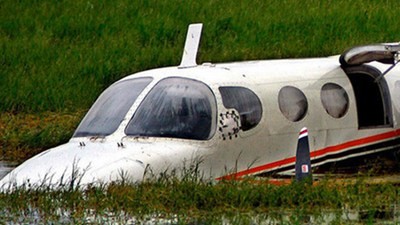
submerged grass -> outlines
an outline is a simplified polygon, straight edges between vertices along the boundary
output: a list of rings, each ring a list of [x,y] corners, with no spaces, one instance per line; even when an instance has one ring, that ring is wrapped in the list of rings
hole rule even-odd
[[[40,222],[47,223],[65,221],[83,225],[92,219],[101,223],[105,221],[116,220],[126,221],[130,220],[165,219],[175,221],[174,224],[220,224],[223,219],[235,224],[251,224],[255,221],[272,221],[276,223],[302,224],[312,217],[315,224],[328,220],[327,215],[331,224],[356,223],[373,223],[381,220],[378,214],[387,213],[385,219],[393,222],[400,211],[392,211],[400,202],[400,187],[390,184],[380,184],[370,185],[360,180],[355,183],[336,183],[326,180],[312,186],[305,183],[295,182],[289,185],[277,186],[266,183],[255,184],[252,180],[241,182],[226,181],[215,183],[206,182],[193,179],[184,180],[173,178],[157,180],[149,180],[139,184],[124,183],[107,186],[89,188],[83,192],[76,189],[55,191],[39,190],[17,190],[11,193],[0,193],[0,220],[5,221],[29,221],[33,218]],[[359,214],[359,219],[353,221],[345,216],[355,212]]]

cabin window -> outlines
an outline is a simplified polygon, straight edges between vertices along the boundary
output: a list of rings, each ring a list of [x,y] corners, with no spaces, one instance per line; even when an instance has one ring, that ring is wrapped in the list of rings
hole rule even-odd
[[[201,140],[205,140],[209,139],[214,135],[216,127],[216,101],[213,93],[208,86],[201,82],[195,80],[183,78],[167,78],[160,81],[149,93],[140,105],[127,126],[125,133],[130,136],[164,137]]]
[[[324,85],[323,86],[321,90],[321,101],[323,106],[328,114],[335,118],[339,118],[343,117],[346,113],[348,109],[349,104],[349,100],[347,92],[340,86],[336,84],[332,83],[328,83]]]
[[[224,106],[227,108],[234,108],[239,112],[241,124],[241,129],[244,131],[249,130],[254,127],[260,122],[262,114],[262,109],[261,102],[257,96],[254,92],[247,88],[241,87],[220,87],[219,90],[221,94]]]
[[[304,118],[307,112],[308,108],[308,103],[306,97],[302,91],[295,87],[291,86],[284,86],[279,92],[278,98],[279,106],[280,110],[285,117],[289,120],[295,122],[299,121]]]
[[[138,78],[134,79],[130,79],[118,82],[114,84],[105,90],[96,101],[78,127],[73,137],[98,136],[106,136],[112,134],[118,127],[128,111],[134,102],[147,85],[152,81],[152,78]]]

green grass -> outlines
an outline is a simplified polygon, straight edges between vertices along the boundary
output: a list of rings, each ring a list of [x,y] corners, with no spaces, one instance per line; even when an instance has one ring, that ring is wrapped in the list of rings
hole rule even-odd
[[[165,66],[178,65],[181,57],[188,24],[198,22],[204,23],[203,33],[198,62],[217,62],[260,59],[309,57],[326,56],[340,53],[350,46],[380,42],[400,41],[400,24],[398,18],[399,1],[395,0],[382,1],[347,0],[327,1],[310,0],[298,1],[293,0],[218,1],[207,0],[203,1],[134,1],[122,0],[117,2],[109,0],[99,1],[76,0],[68,1],[53,1],[47,0],[21,1],[1,0],[0,8],[0,113],[3,120],[11,115],[15,115],[7,127],[1,130],[0,146],[3,152],[2,158],[6,157],[17,148],[25,152],[20,159],[66,140],[70,137],[77,123],[101,92],[113,82],[129,74],[148,69]],[[53,123],[68,124],[63,128],[55,128],[53,124],[40,126],[41,131],[20,130],[17,126],[22,123],[30,124],[30,117],[39,117],[46,114],[61,115]],[[45,136],[45,132],[52,132],[56,129],[63,129],[55,131],[55,136]],[[64,115],[69,115],[75,119],[66,121]],[[41,132],[42,141],[34,137]],[[15,118],[22,120],[17,122]]]
[[[0,91],[0,112],[33,113],[49,111],[58,112],[74,112],[87,109],[103,89],[116,80],[128,74],[151,68],[179,64],[188,24],[195,22],[204,22],[204,29],[199,58],[199,62],[210,61],[214,62],[259,59],[276,58],[325,56],[339,53],[353,45],[400,40],[400,27],[397,10],[400,6],[400,1],[372,1],[356,0],[320,1],[314,0],[296,1],[292,0],[250,1],[132,1],[124,0],[116,2],[108,0],[102,1],[75,0],[69,1],[20,1],[2,0],[0,6]]]
[[[71,113],[51,113],[49,112],[33,114],[28,114],[22,113],[18,114],[4,113],[0,114],[0,160],[4,160],[20,162],[44,150],[66,142],[70,139],[72,131],[76,128],[84,112]]]
[[[107,220],[107,216],[111,215],[123,221],[131,217],[142,219],[149,217],[176,218],[176,224],[221,224],[223,217],[234,224],[249,224],[257,218],[261,221],[266,218],[285,224],[303,224],[310,215],[319,223],[327,220],[326,216],[329,212],[333,216],[329,224],[355,224],[359,222],[370,224],[383,221],[376,217],[377,213],[385,212],[388,216],[383,219],[391,222],[396,221],[392,214],[399,214],[399,210],[393,211],[394,207],[398,207],[400,190],[398,186],[387,184],[368,185],[361,179],[354,183],[333,183],[325,180],[313,186],[302,183],[294,183],[283,186],[276,186],[265,183],[256,184],[250,180],[242,182],[223,181],[214,184],[195,179],[187,179],[165,178],[157,180],[151,180],[138,184],[126,183],[100,187],[93,187],[83,191],[72,189],[54,191],[42,190],[26,190],[20,189],[8,194],[0,193],[0,221],[32,221],[33,215],[40,218],[39,223],[49,223],[66,219],[77,224],[84,224],[89,215],[100,220]],[[359,220],[351,220],[342,216],[354,212],[360,213]]]
[[[356,0],[319,1],[315,0],[225,1],[206,0],[202,1],[109,1],[72,0],[68,1],[34,0],[30,1],[0,0],[0,145],[2,157],[21,159],[47,148],[68,140],[80,119],[101,91],[113,82],[129,74],[146,69],[179,64],[188,24],[196,22],[204,23],[198,63],[278,58],[327,56],[340,53],[350,46],[370,43],[400,41],[400,27],[398,12],[400,1]],[[21,190],[8,194],[0,193],[0,221],[30,220],[35,213],[39,215],[42,223],[54,221],[60,223],[60,212],[69,215],[76,224],[84,224],[88,208],[100,218],[110,212],[119,213],[123,211],[132,216],[143,217],[154,214],[170,217],[178,216],[178,223],[185,224],[192,223],[221,224],[221,214],[236,224],[249,224],[254,216],[269,216],[280,222],[285,214],[289,216],[286,223],[299,224],[311,213],[315,215],[328,211],[342,214],[344,209],[354,209],[366,212],[366,223],[374,223],[374,213],[399,204],[400,188],[392,185],[367,185],[361,182],[351,185],[338,185],[324,184],[308,187],[295,184],[280,187],[247,183],[222,182],[215,185],[193,181],[178,182],[169,180],[153,183],[115,185],[105,188],[91,188],[84,192],[73,190],[51,192],[44,190]],[[342,224],[347,222],[339,218],[334,223]]]

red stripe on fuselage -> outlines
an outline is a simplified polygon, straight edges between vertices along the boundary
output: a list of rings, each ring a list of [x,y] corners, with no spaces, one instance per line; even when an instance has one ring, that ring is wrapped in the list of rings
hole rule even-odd
[[[329,153],[333,153],[338,152],[345,149],[363,145],[384,140],[387,139],[400,136],[400,129],[376,135],[347,142],[338,145],[326,147],[326,148],[314,151],[310,153],[310,156],[313,157],[323,156]],[[292,157],[277,161],[256,167],[228,175],[221,177],[217,178],[217,180],[226,179],[237,179],[243,176],[261,172],[267,170],[273,169],[273,168],[282,166],[294,163],[296,159],[295,157]]]

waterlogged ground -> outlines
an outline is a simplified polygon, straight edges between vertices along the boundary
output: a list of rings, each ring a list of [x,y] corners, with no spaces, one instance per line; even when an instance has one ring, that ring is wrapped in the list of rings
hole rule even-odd
[[[0,179],[2,178],[9,172],[18,165],[16,164],[18,163],[4,161],[0,161]]]
[[[84,190],[73,188],[52,191],[45,189],[25,190],[21,189],[8,193],[0,193],[0,224],[151,224],[396,224],[400,223],[400,187],[397,183],[377,182],[367,177],[361,177],[350,180],[339,182],[333,179],[322,179],[312,185],[304,183],[294,183],[280,186],[272,185],[268,183],[251,180],[240,182],[223,181],[216,183],[211,183],[200,180],[196,177],[187,176],[184,180],[173,177],[164,177],[160,179],[149,180],[139,184],[123,183],[100,187],[90,187]]]
[[[47,219],[41,216],[39,211],[32,209],[23,216],[7,221],[8,224],[41,224],[45,223],[52,224],[130,224],[209,224],[297,224],[396,224],[400,223],[399,211],[386,212],[393,215],[386,215],[382,218],[368,219],[365,212],[351,211],[339,211],[333,212],[327,211],[314,214],[304,215],[295,211],[272,211],[266,214],[237,213],[234,215],[229,215],[205,216],[197,218],[192,218],[185,215],[178,215],[154,214],[139,216],[132,216],[123,212],[118,213],[104,212],[100,215],[92,210],[87,210],[81,219],[74,218],[72,213],[68,211],[59,210],[59,217],[54,220]]]

